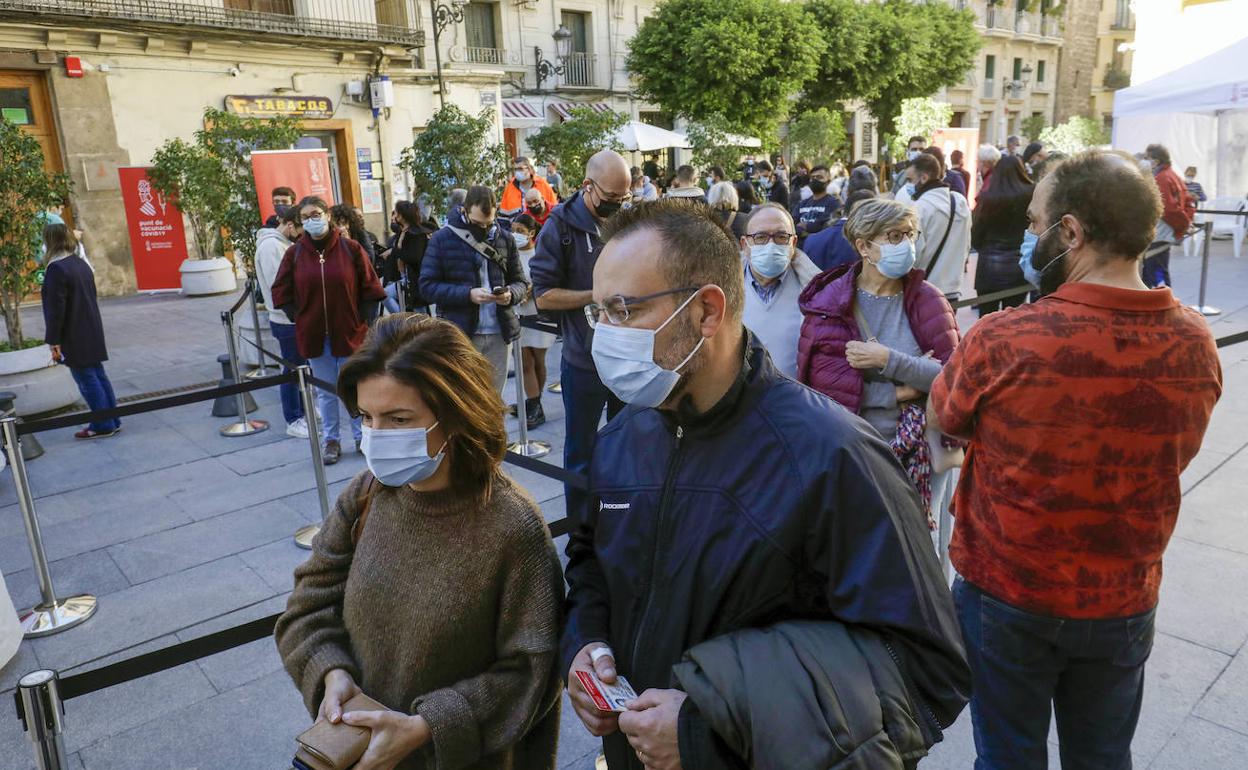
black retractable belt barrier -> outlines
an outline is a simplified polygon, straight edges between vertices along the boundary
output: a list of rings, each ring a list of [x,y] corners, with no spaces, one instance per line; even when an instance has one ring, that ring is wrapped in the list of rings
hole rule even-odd
[[[1215,340],[1216,347],[1221,348],[1241,343],[1248,341],[1248,331],[1228,335]]]
[[[18,423],[19,435],[25,435],[79,425],[84,422],[96,422],[171,408],[251,391],[295,381],[297,376],[291,372],[248,382],[197,391],[123,405],[108,409],[76,413],[52,418]]]
[[[1014,297],[1022,294],[1026,294],[1036,290],[1034,286],[1027,284],[1019,287],[997,291],[987,294],[959,300],[951,305],[955,310],[960,308],[976,306]]]
[[[540,320],[537,316],[519,316],[520,326],[557,335],[561,333],[560,327],[556,324]]]

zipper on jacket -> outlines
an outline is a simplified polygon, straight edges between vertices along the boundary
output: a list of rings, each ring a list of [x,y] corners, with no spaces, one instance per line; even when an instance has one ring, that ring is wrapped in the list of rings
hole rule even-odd
[[[895,650],[891,641],[881,634],[880,638],[885,648],[897,667],[906,688],[912,700],[922,707],[930,724],[935,727],[935,733],[933,744],[940,739],[943,734],[943,726],[928,704],[920,695],[899,655]]]
[[[679,460],[681,441],[683,437],[683,427],[678,425],[675,432],[675,446],[669,461],[661,494],[656,518],[655,535],[653,539],[649,579],[646,585],[642,610],[639,616],[631,656],[630,665],[634,670],[638,663],[641,640],[646,627],[647,618],[653,601],[655,585],[657,581],[659,564],[659,549],[663,534],[666,512],[674,492],[676,472]]]
[[[330,330],[328,322],[328,305],[325,272],[325,258],[323,252],[318,252],[321,282],[322,286],[323,304],[322,312],[325,329],[325,341],[330,344],[332,354],[332,343],[330,335]]]

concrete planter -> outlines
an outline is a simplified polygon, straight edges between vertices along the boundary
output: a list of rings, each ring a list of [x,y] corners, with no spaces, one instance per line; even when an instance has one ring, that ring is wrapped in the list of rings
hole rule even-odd
[[[253,320],[248,306],[245,305],[235,317],[236,330],[240,338],[237,343],[241,365],[254,368],[260,365],[260,355],[253,345],[256,340],[253,324]],[[280,354],[279,345],[272,335],[267,310],[258,311],[261,334],[259,344],[266,350],[274,354]],[[265,363],[271,367],[278,365],[271,359],[266,359]]]
[[[232,262],[222,257],[205,260],[186,259],[180,266],[182,294],[189,296],[199,296],[217,294],[234,291],[236,284]]]
[[[68,367],[52,363],[51,346],[45,345],[18,351],[0,353],[0,391],[10,391],[16,394],[16,407],[19,414],[24,415],[40,414],[63,408],[79,401],[80,395]]]

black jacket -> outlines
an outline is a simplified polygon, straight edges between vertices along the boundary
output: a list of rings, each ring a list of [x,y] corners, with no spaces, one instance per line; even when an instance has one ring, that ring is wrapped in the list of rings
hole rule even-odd
[[[71,255],[50,262],[47,266],[42,291],[42,307],[45,323],[45,343],[52,345],[60,345],[65,364],[71,367],[94,366],[108,359],[92,269],[82,257]]]
[[[448,225],[435,233],[431,238],[421,265],[419,287],[422,298],[427,302],[436,304],[438,315],[454,323],[470,337],[476,331],[480,316],[480,306],[471,301],[470,292],[472,288],[491,289],[496,286],[505,286],[513,295],[509,305],[494,305],[502,337],[510,343],[519,337],[520,329],[516,308],[529,291],[530,285],[526,279],[514,240],[496,224],[487,235],[487,245],[493,256],[488,260],[464,240],[457,231],[466,232],[467,225],[462,208],[458,208],[449,216]],[[481,286],[479,267],[482,260],[486,260],[490,286]]]
[[[694,645],[740,629],[764,627],[786,619],[819,619],[864,626],[877,631],[894,646],[934,736],[957,717],[969,696],[970,678],[951,597],[940,570],[917,494],[888,446],[865,422],[824,396],[779,374],[758,339],[749,334],[742,371],[723,399],[707,413],[687,419],[653,409],[628,407],[600,432],[594,449],[588,510],[568,510],[575,524],[567,546],[569,595],[561,648],[563,672],[586,643],[603,640],[613,647],[619,672],[638,690],[672,687],[672,667]],[[614,734],[603,741],[611,770],[641,767],[623,736]],[[682,719],[681,732],[697,732],[697,726]]]
[[[922,717],[889,647],[879,635],[865,628],[824,621],[786,621],[767,628],[745,629],[701,643],[686,653],[673,670],[679,688],[689,694],[680,713],[686,725],[680,750],[683,770],[746,766],[757,770],[788,770],[792,768],[836,768],[840,770],[899,770],[915,766],[931,745],[920,726]],[[691,725],[699,715],[715,734],[703,736]]]
[[[386,258],[382,275],[383,282],[388,284],[400,280],[405,274],[408,280],[409,310],[414,306],[427,304],[419,295],[420,270],[431,235],[439,229],[436,224],[430,221],[414,227],[404,228],[394,239],[389,253]]]

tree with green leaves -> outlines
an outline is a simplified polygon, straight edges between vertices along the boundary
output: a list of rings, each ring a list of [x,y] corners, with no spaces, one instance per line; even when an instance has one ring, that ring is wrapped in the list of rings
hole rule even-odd
[[[894,119],[895,132],[890,144],[893,157],[904,157],[908,139],[913,136],[923,136],[930,142],[933,133],[938,129],[948,127],[951,121],[953,112],[952,105],[926,97],[903,99],[898,115]]]
[[[451,189],[476,185],[496,186],[509,170],[511,161],[505,144],[498,140],[493,108],[485,108],[475,117],[453,104],[446,104],[435,113],[411,145],[402,151],[399,166],[413,178],[415,193],[427,193],[435,213],[444,213],[447,195]]]
[[[788,139],[795,153],[795,157],[802,157],[829,164],[835,160],[843,160],[848,148],[848,140],[842,111],[822,107],[816,110],[805,112],[789,123]]]
[[[818,58],[825,46],[822,33],[812,25],[801,4],[772,0],[666,0],[647,18],[629,45],[628,68],[633,74],[639,96],[660,106],[665,112],[699,122],[719,117],[731,121],[735,132],[765,135],[788,116],[792,98],[816,73]]]
[[[1047,128],[1041,133],[1039,141],[1043,142],[1049,152],[1057,151],[1070,155],[1092,148],[1109,143],[1110,139],[1107,131],[1101,123],[1091,118],[1080,116],[1074,116],[1058,126]]]
[[[261,224],[259,203],[251,163],[251,153],[260,150],[278,150],[290,148],[301,135],[299,119],[284,116],[270,119],[251,118],[208,107],[203,114],[204,129],[196,131],[193,145],[178,138],[168,141],[156,151],[148,176],[154,188],[170,199],[190,220],[198,258],[211,259],[216,236],[220,234],[249,273],[253,273],[257,230]]]
[[[1021,133],[1030,141],[1037,141],[1045,130],[1047,122],[1042,114],[1033,114],[1022,121],[1021,126]]]
[[[740,164],[744,149],[733,141],[734,127],[731,122],[720,116],[710,116],[688,126],[685,134],[690,146],[692,156],[691,163],[696,169],[708,169],[714,165],[723,168],[729,175]]]
[[[6,325],[9,348],[19,350],[26,346],[19,306],[38,286],[36,271],[45,222],[44,212],[63,203],[69,194],[70,182],[66,175],[46,172],[43,152],[37,140],[7,119],[0,117],[0,305]]]
[[[959,84],[973,67],[982,42],[971,10],[958,10],[945,3],[916,3],[909,0],[887,0],[865,3],[854,0],[809,0],[802,7],[825,37],[826,46],[820,49],[818,73],[805,85],[803,103],[812,107],[838,105],[857,100],[863,101],[876,119],[880,134],[902,133],[892,124],[905,99],[932,95],[941,88]]]
[[[627,122],[627,117],[614,111],[598,112],[589,107],[575,107],[569,111],[569,118],[560,123],[543,127],[529,136],[527,142],[536,160],[542,162],[553,160],[557,162],[567,188],[571,190],[581,185],[586,164],[592,155],[604,149],[619,151],[623,149],[616,137],[617,133]]]

